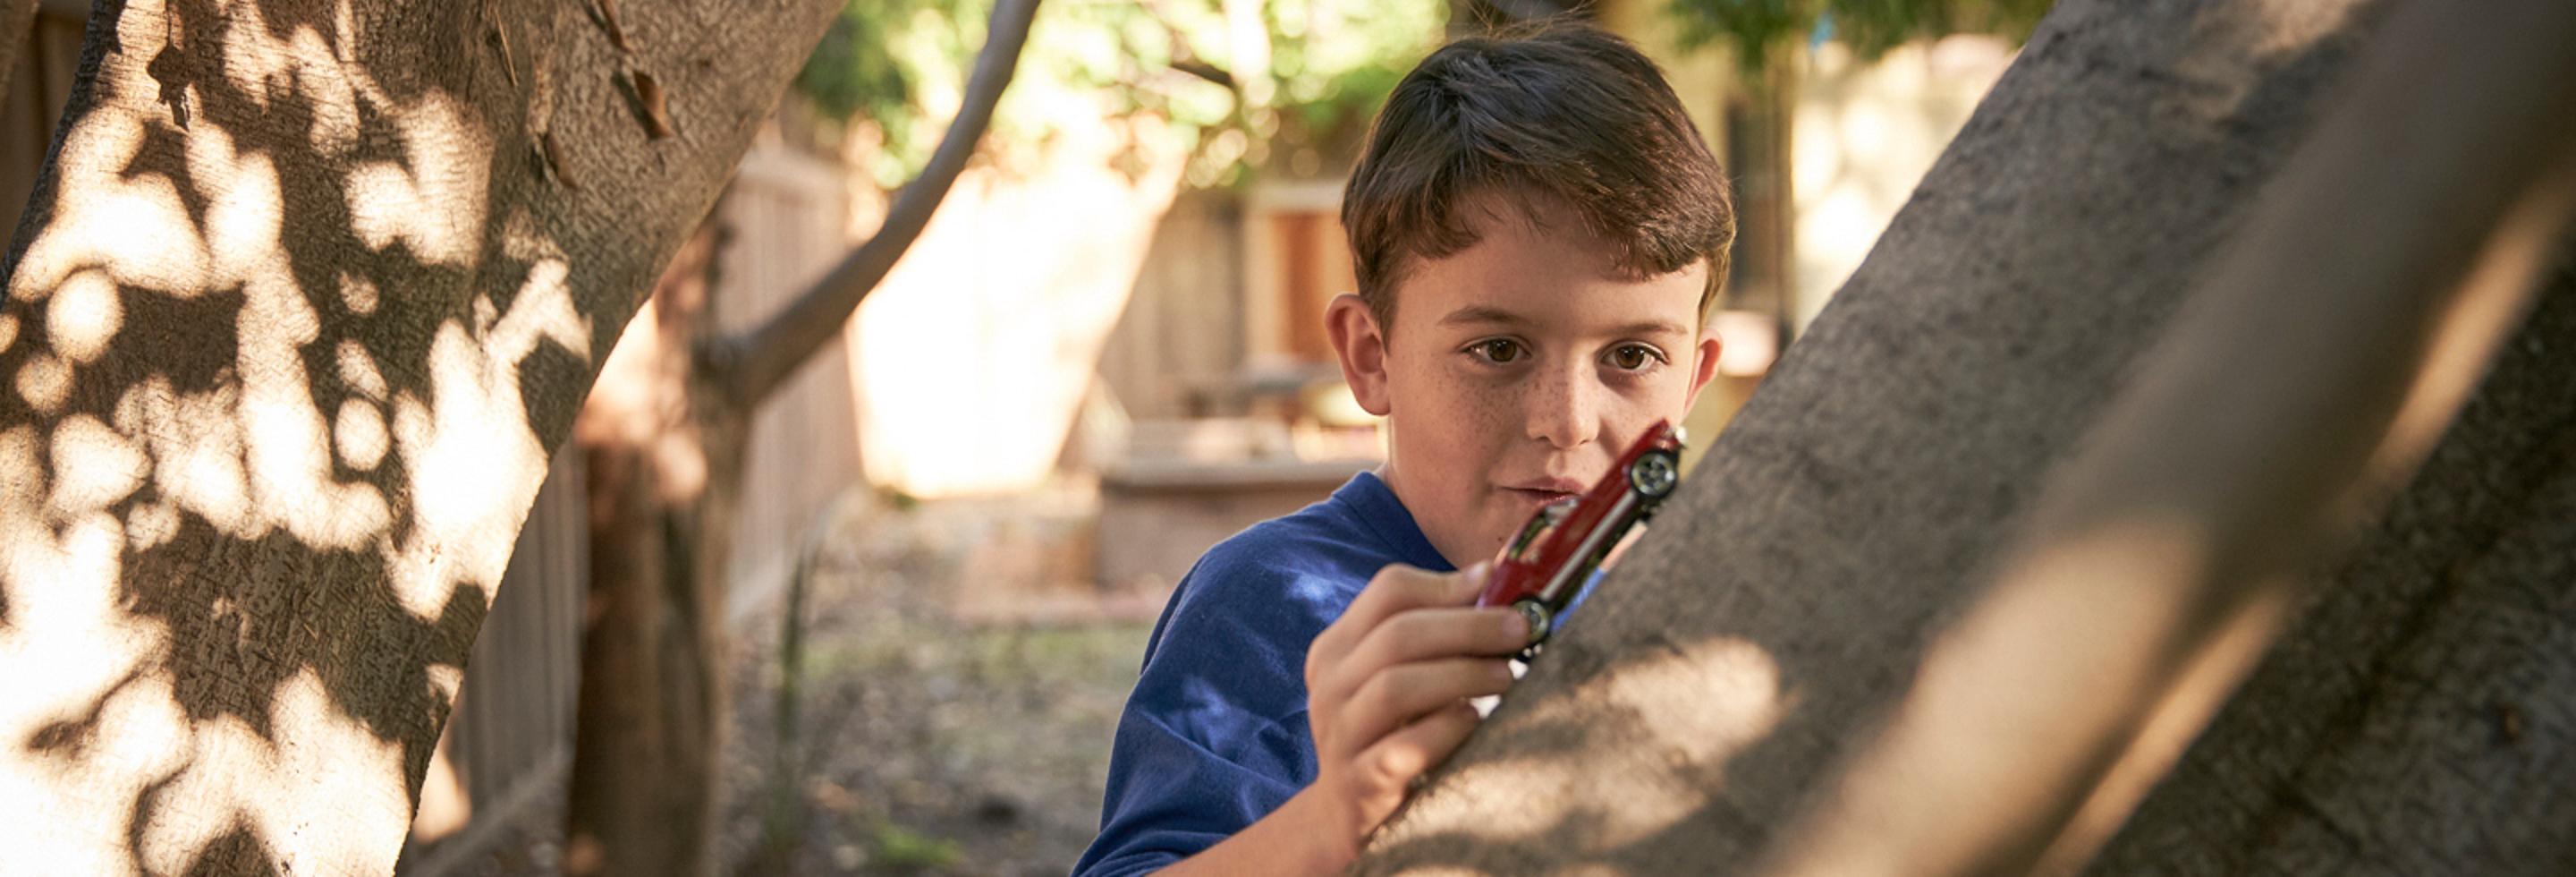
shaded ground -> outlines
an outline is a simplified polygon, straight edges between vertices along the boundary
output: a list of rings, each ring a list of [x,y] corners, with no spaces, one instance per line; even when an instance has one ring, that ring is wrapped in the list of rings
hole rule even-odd
[[[718,848],[727,874],[1064,875],[1094,832],[1112,732],[1163,593],[1152,588],[1104,594],[1089,583],[1091,500],[1070,494],[895,508],[882,503],[849,502],[815,556],[805,610],[804,665],[784,821],[769,815],[778,797],[780,626],[785,607],[778,594],[756,595],[733,633],[730,673],[734,697]],[[453,874],[489,877],[559,873],[562,805],[559,788],[523,822]],[[773,824],[800,827],[794,845],[765,856],[764,833]]]
[[[949,504],[899,512],[881,505],[846,515],[809,576],[803,675],[786,821],[802,820],[802,837],[785,859],[760,855],[777,795],[779,628],[785,601],[770,601],[736,643],[736,721],[730,747],[722,849],[739,873],[1028,875],[1065,873],[1094,832],[1110,739],[1119,709],[1134,679],[1151,616],[1136,617],[1134,600],[1084,610],[1086,587],[1055,579],[1085,573],[1079,519],[1018,511],[1007,505]],[[993,610],[1013,593],[1034,612],[1017,621]]]

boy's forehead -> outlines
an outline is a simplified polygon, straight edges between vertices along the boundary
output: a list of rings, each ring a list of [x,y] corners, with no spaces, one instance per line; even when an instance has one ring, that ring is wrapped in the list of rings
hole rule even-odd
[[[1398,287],[1397,323],[1452,330],[1688,335],[1695,330],[1706,269],[1702,264],[1661,276],[1642,278],[1620,269],[1607,258],[1560,238],[1544,237],[1516,240],[1496,235],[1452,256],[1422,264]]]

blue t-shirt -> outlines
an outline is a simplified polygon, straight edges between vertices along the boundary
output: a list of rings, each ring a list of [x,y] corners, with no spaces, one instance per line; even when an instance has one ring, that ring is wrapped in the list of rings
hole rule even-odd
[[[1141,676],[1125,708],[1114,740],[1100,832],[1073,870],[1084,877],[1143,873],[1163,867],[1212,846],[1270,812],[1316,778],[1317,758],[1308,724],[1303,668],[1309,642],[1344,611],[1380,569],[1395,562],[1446,573],[1453,568],[1426,540],[1409,512],[1379,477],[1365,472],[1355,476],[1326,500],[1249,528],[1210,549],[1179,584],[1149,640]]]

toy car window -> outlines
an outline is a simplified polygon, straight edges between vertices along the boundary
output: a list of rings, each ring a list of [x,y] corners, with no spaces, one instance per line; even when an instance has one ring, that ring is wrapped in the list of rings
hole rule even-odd
[[[1510,545],[1507,556],[1514,560],[1525,560],[1534,546],[1544,543],[1544,536],[1551,531],[1567,517],[1574,504],[1571,500],[1561,500],[1542,508],[1524,527]]]

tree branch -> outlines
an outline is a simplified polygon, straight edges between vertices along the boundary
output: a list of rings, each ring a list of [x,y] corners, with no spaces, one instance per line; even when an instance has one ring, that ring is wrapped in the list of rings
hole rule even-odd
[[[1511,22],[1529,22],[1568,14],[1570,10],[1550,0],[1487,0],[1487,5]]]
[[[1233,91],[1239,90],[1239,84],[1233,75],[1227,70],[1196,58],[1177,58],[1168,65],[1171,69],[1193,76]]]
[[[730,404],[751,411],[832,338],[922,232],[976,148],[1013,73],[1040,0],[1000,0],[991,15],[986,44],[980,49],[957,114],[921,174],[901,190],[879,230],[779,313],[748,333],[709,342],[700,349],[699,367],[711,370]]]

